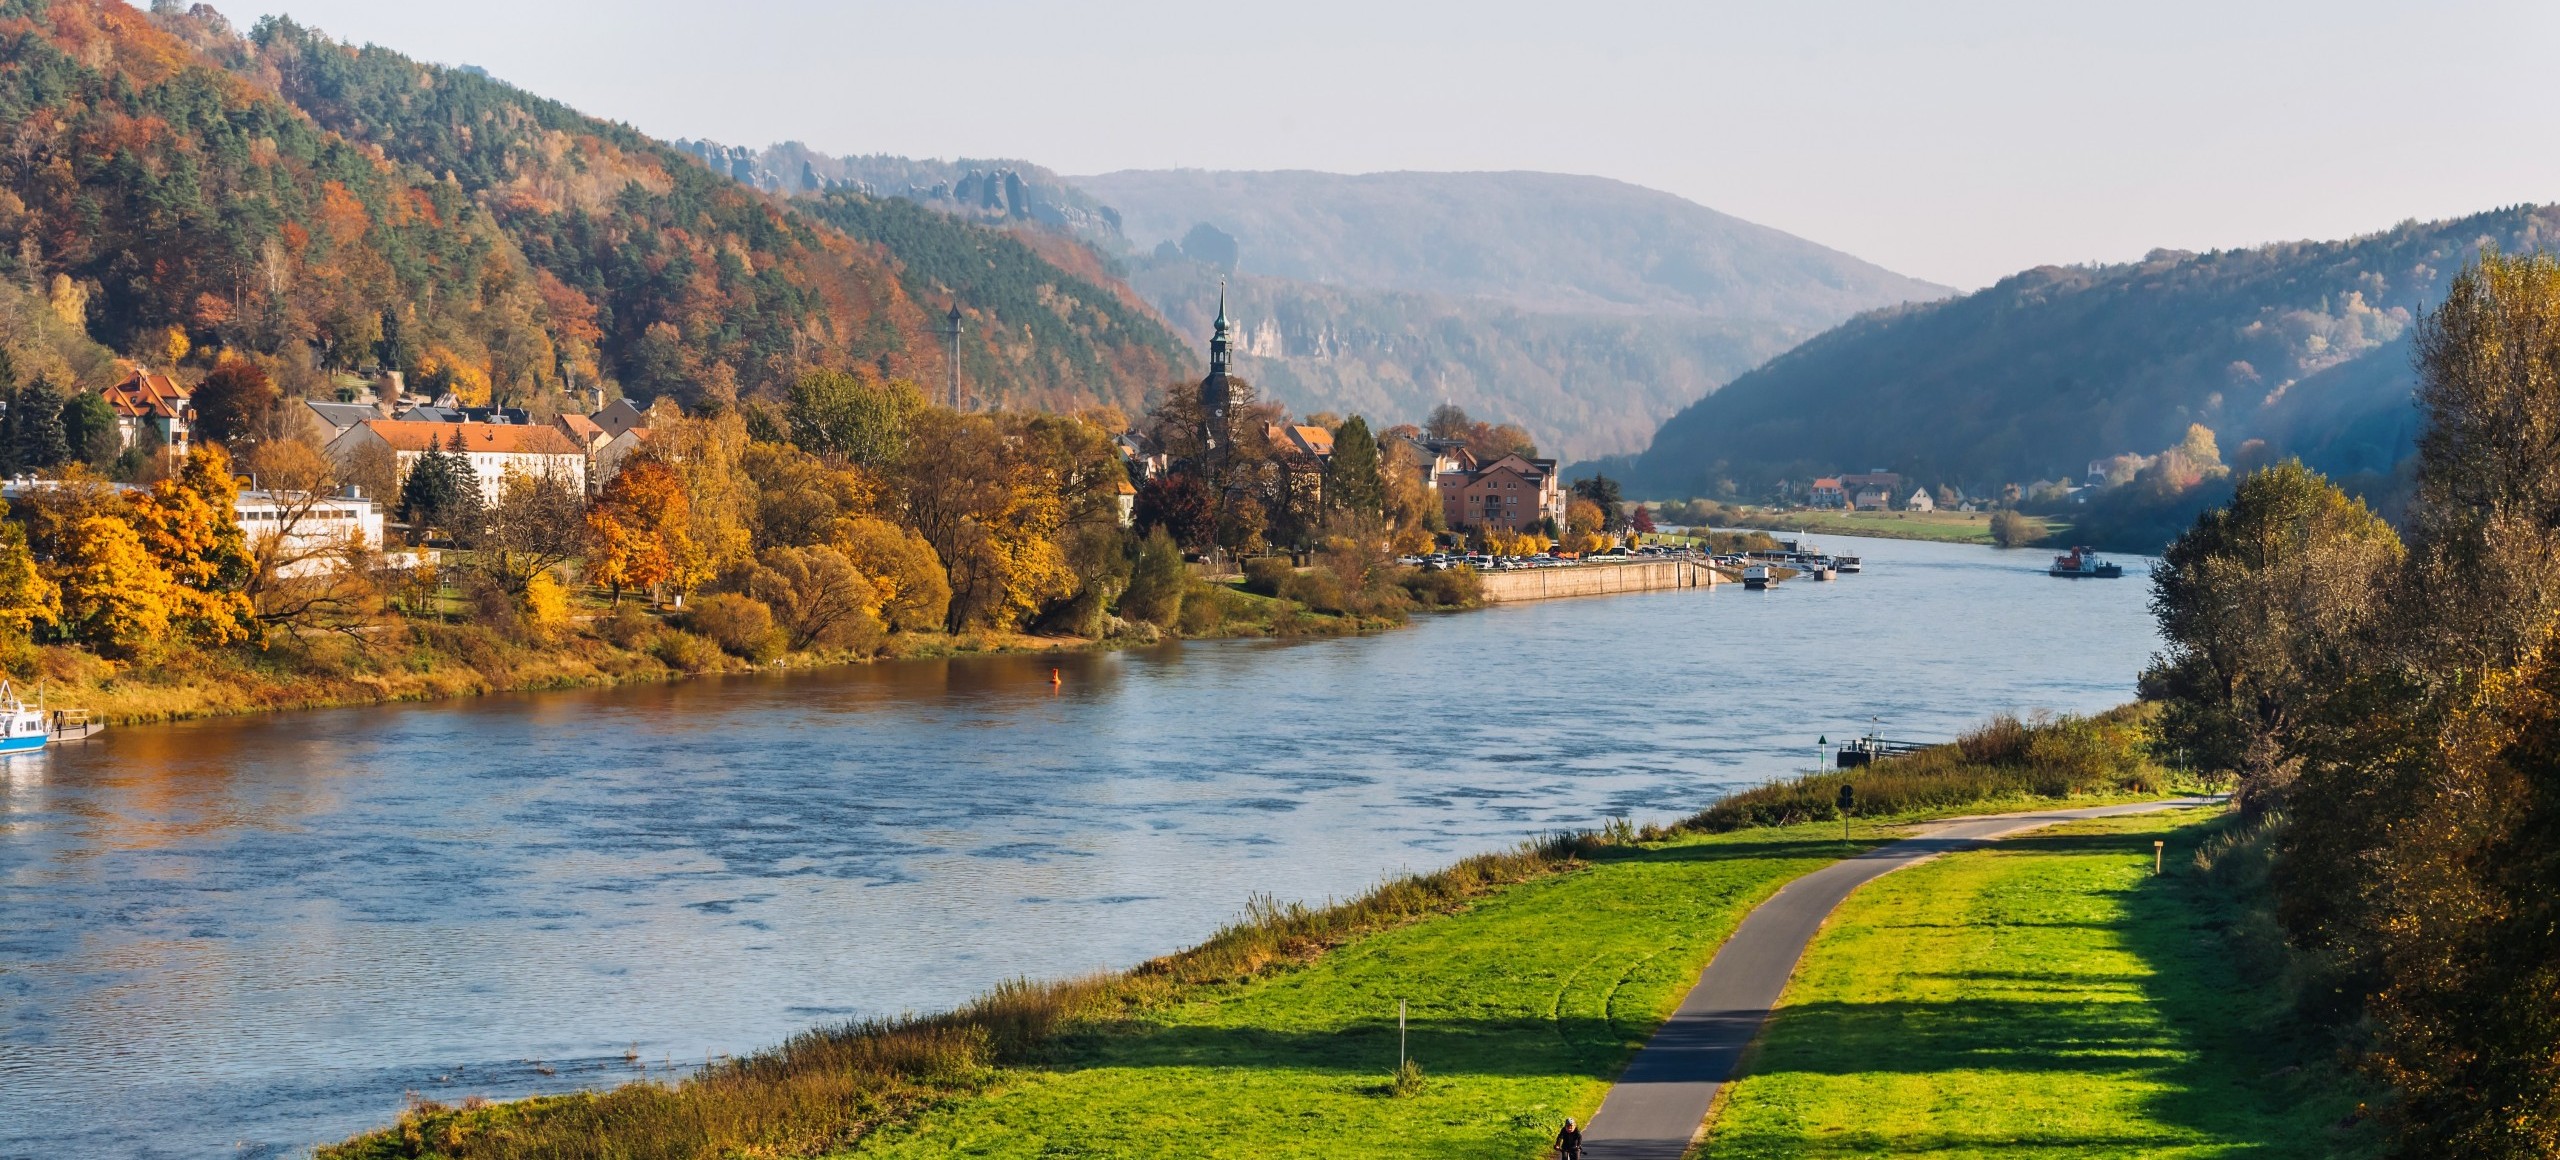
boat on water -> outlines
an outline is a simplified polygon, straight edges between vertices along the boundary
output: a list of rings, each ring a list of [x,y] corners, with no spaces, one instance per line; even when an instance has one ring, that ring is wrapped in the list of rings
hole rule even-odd
[[[1806,570],[1812,580],[1819,581],[1831,581],[1837,578],[1837,568],[1829,558],[1822,558],[1808,563]]]
[[[104,730],[104,725],[91,721],[86,710],[46,708],[40,692],[39,702],[29,705],[17,696],[10,682],[0,679],[0,754],[36,751],[56,742],[86,739]]]
[[[1833,560],[1836,571],[1843,574],[1856,574],[1862,571],[1862,562],[1860,557],[1853,555],[1835,555]]]
[[[1773,582],[1771,566],[1763,563],[1753,563],[1743,568],[1743,582],[1746,590],[1764,590],[1770,587]]]
[[[2100,557],[2088,546],[2075,546],[2069,552],[2056,556],[2049,570],[2051,576],[2069,578],[2120,578],[2124,572],[2121,566]]]

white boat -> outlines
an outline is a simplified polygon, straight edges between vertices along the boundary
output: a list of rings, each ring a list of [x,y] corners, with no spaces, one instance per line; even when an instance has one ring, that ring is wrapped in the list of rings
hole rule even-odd
[[[32,706],[17,697],[10,682],[0,679],[0,754],[36,751],[53,742],[84,739],[103,731],[104,726],[90,721],[85,710],[48,710],[41,700]]]
[[[1856,574],[1862,571],[1862,562],[1860,556],[1850,555],[1839,555],[1833,557],[1835,567],[1838,572],[1844,574]]]
[[[1765,590],[1773,583],[1770,565],[1754,562],[1743,569],[1743,582],[1746,590]]]

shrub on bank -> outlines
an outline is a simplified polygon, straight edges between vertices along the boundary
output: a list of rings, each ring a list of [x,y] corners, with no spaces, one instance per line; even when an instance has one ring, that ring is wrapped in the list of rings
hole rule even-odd
[[[1977,803],[2029,797],[2062,798],[2087,795],[2159,793],[2167,788],[2171,774],[2151,757],[2151,709],[2135,704],[2092,717],[2069,716],[2033,724],[2005,714],[1951,742],[1855,769],[1810,774],[1734,794],[1690,819],[1684,827],[1710,832],[1838,819],[1841,786],[1854,786],[1852,816],[1882,817],[1966,807]]]

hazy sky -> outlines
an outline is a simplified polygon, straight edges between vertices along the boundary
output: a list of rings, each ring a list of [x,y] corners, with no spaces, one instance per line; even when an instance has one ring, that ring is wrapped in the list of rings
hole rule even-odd
[[[2560,90],[2545,59],[2560,25],[2552,0],[2019,2],[1471,3],[1092,3],[587,0],[261,0],[217,5],[240,24],[279,10],[346,40],[378,42],[425,59],[466,64],[656,135],[756,145],[796,138],[827,152],[1024,158],[1072,175],[1123,168],[1534,169],[1601,175],[1656,187],[1919,276],[1970,288],[2034,264],[2134,258],[2155,245],[2195,249],[2354,233],[2525,201],[2560,200]]]

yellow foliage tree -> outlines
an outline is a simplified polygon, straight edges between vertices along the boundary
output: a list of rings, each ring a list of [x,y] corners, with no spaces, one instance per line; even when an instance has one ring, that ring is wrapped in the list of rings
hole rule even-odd
[[[5,520],[7,505],[0,502],[0,627],[23,637],[39,625],[54,625],[61,617],[61,596],[59,587],[38,569],[29,546],[25,527]]]
[[[106,656],[132,657],[169,635],[173,609],[181,603],[183,590],[154,557],[132,525],[111,516],[83,516],[61,532],[53,577],[60,589],[61,625],[71,636]]]
[[[169,611],[172,621],[196,639],[219,645],[249,638],[256,622],[255,609],[246,591],[257,565],[235,516],[238,487],[231,474],[229,457],[218,444],[196,444],[178,476],[164,479],[131,500],[131,525],[140,542],[177,586]]]
[[[839,521],[835,545],[871,582],[880,600],[880,615],[890,628],[900,631],[932,631],[944,626],[952,596],[949,580],[933,548],[920,533],[872,516]]]

